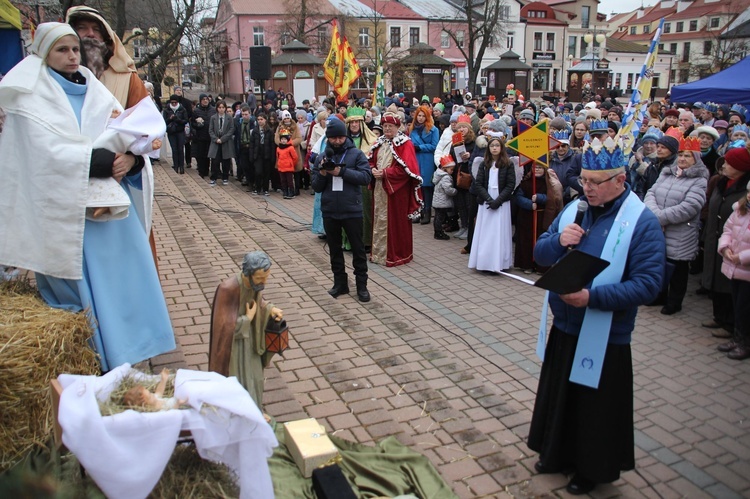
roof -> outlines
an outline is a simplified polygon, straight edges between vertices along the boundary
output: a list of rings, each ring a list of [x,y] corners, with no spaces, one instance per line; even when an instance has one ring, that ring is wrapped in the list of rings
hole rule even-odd
[[[295,39],[291,42],[281,47],[282,53],[272,59],[271,66],[281,65],[298,64],[300,65],[305,64],[322,65],[324,60],[309,53],[311,47]]]
[[[435,20],[459,20],[465,17],[457,8],[443,0],[400,0],[404,5],[424,18]]]
[[[380,17],[377,12],[367,5],[356,0],[328,0],[333,7],[340,12],[346,15],[357,18],[362,18],[375,19]],[[277,2],[283,5],[284,5],[284,2]]]
[[[644,45],[610,37],[607,37],[606,44],[606,50],[609,52],[640,53],[648,53],[648,47]]]
[[[423,19],[425,18],[406,6],[394,0],[358,0],[363,4],[377,11],[388,19]]]
[[[219,7],[221,7],[221,4],[228,3],[228,9],[235,14],[240,15],[281,15],[285,14],[286,10],[282,2],[272,2],[264,0],[220,0]]]
[[[526,20],[529,25],[556,25],[565,26],[568,24],[558,20],[555,15],[555,9],[540,1],[534,1],[522,7],[520,13],[520,17]],[[529,11],[542,12],[546,12],[547,16],[543,18],[537,17],[529,17]]]
[[[721,36],[722,39],[747,38],[750,37],[750,21],[746,21],[746,22],[732,29]]]
[[[530,66],[520,61],[520,56],[514,52],[509,50],[500,56],[500,59],[487,67],[486,69],[515,70],[528,70],[532,69]]]
[[[418,66],[434,65],[447,66],[453,66],[453,63],[442,57],[433,54],[436,49],[425,43],[420,42],[412,46],[408,49],[409,55],[399,60],[393,62],[394,65],[411,66],[417,65]]]

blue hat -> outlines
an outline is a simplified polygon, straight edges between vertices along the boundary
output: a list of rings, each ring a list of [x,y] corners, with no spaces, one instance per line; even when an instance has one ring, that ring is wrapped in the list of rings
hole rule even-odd
[[[748,125],[742,124],[736,124],[738,125],[734,125],[732,129],[732,133],[737,132],[744,132],[749,138],[750,136],[750,128]]]
[[[730,108],[730,112],[733,112],[744,115],[747,111],[745,107],[739,104],[735,104]]]
[[[662,131],[657,127],[652,126],[648,128],[648,129],[642,138],[642,142],[649,141],[657,142],[664,135]]]
[[[339,137],[343,137],[347,136],[347,132],[346,125],[339,119],[335,117],[329,121],[326,127],[325,134],[327,138]]]
[[[710,102],[706,102],[703,108],[703,109],[712,113],[716,113],[718,110],[718,105],[714,103]]]
[[[594,120],[590,123],[589,134],[595,134],[608,133],[609,125],[608,120],[604,119]]]
[[[569,141],[570,133],[565,130],[562,130],[554,132],[551,135],[554,139],[564,144],[565,144],[569,145]]]
[[[620,139],[616,141],[608,136],[604,141],[594,138],[591,142],[587,142],[584,146],[582,154],[582,169],[589,171],[607,171],[623,167],[627,165],[627,160],[623,152]]]

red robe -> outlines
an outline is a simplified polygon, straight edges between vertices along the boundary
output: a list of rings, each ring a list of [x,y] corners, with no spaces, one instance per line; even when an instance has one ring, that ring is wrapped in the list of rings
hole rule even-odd
[[[384,167],[382,180],[373,180],[373,233],[371,261],[391,267],[409,263],[413,258],[412,218],[419,217],[423,205],[421,190],[422,178],[418,175],[419,167],[414,147],[410,139],[402,133],[390,141],[381,136],[374,145],[369,155],[370,167],[378,170],[378,157],[386,147],[393,157],[389,164]]]

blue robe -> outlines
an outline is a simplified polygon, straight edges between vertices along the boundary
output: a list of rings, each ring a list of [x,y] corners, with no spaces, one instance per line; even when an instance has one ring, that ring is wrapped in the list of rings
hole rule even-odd
[[[125,219],[105,222],[85,221],[83,249],[83,278],[79,280],[61,279],[36,273],[37,285],[44,300],[51,306],[73,311],[88,310],[94,334],[90,341],[92,346],[100,356],[102,371],[106,372],[126,362],[133,364],[174,349],[176,345],[168,312],[145,231],[133,208]],[[140,188],[140,173],[132,177],[125,177],[121,184],[132,200],[131,189]]]

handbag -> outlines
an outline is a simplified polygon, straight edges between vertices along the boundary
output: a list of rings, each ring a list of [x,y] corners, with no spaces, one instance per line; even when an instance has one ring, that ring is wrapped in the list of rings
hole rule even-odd
[[[473,180],[471,173],[463,172],[459,169],[457,172],[456,187],[459,188],[468,190],[471,186]]]

